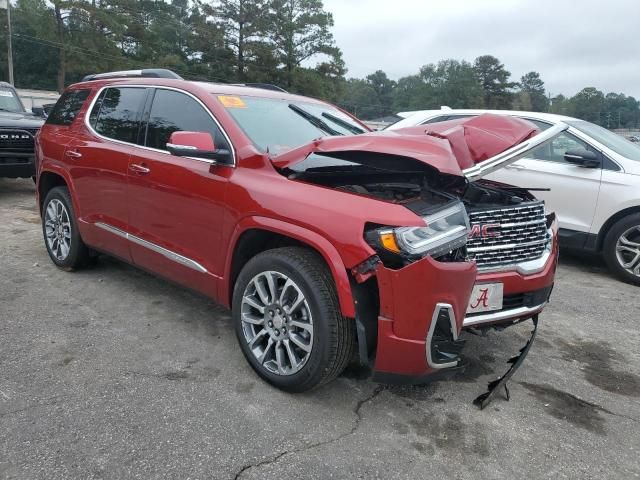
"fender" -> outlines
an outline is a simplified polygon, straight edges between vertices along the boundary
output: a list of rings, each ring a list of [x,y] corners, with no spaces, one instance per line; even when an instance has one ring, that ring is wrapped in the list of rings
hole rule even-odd
[[[257,216],[249,216],[239,221],[232,234],[227,252],[225,267],[225,278],[220,287],[220,299],[230,308],[230,294],[233,288],[230,284],[232,259],[239,238],[246,231],[252,229],[260,229],[269,231],[293,238],[312,247],[320,253],[329,267],[334,280],[342,314],[350,318],[355,318],[355,307],[348,275],[346,268],[337,250],[326,238],[308,229],[293,224],[267,217]]]
[[[40,198],[40,180],[43,174],[47,173],[51,173],[62,177],[67,185],[72,201],[74,210],[78,219],[81,218],[81,212],[76,197],[75,190],[68,171],[61,166],[52,162],[49,162],[46,169],[42,169],[37,173],[36,196],[38,205],[45,200]],[[39,214],[42,214],[41,210]]]

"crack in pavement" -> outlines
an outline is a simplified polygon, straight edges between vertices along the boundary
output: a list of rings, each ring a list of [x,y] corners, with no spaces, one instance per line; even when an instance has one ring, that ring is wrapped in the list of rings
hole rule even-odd
[[[370,395],[362,399],[357,402],[353,411],[355,415],[355,419],[349,431],[328,440],[317,442],[312,444],[299,447],[292,450],[286,450],[256,463],[245,465],[233,476],[234,480],[238,480],[244,473],[253,468],[272,464],[277,462],[284,456],[310,450],[322,446],[329,445],[354,434],[358,429],[362,420],[360,411],[364,405],[373,400],[387,388],[382,385],[377,385]]]

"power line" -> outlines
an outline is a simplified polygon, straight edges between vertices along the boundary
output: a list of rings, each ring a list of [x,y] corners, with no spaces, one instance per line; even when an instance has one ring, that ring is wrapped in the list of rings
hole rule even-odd
[[[157,65],[123,56],[117,56],[106,54],[96,50],[88,49],[72,45],[66,45],[62,43],[24,34],[13,34],[12,37],[16,39],[43,45],[58,49],[63,48],[73,50],[79,53],[87,55],[97,56],[117,62],[127,63],[134,66],[153,68]],[[217,77],[201,75],[186,71],[172,68],[175,72],[188,77],[204,80],[218,82],[229,83],[228,80]]]

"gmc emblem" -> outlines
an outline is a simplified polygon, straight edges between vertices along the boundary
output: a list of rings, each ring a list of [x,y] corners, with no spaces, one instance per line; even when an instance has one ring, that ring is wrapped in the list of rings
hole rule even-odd
[[[468,235],[468,239],[479,238],[491,238],[500,237],[501,235],[499,231],[496,230],[500,228],[500,224],[476,224],[472,226],[471,230]]]

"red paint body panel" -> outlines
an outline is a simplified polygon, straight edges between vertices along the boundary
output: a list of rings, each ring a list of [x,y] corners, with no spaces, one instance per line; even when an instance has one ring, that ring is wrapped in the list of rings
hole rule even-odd
[[[532,123],[516,117],[510,117],[492,114],[484,114],[474,117],[457,119],[430,124],[426,126],[411,127],[394,130],[402,135],[415,136],[426,135],[430,138],[447,141],[456,161],[458,166],[462,170],[469,168],[502,152],[530,138],[539,133],[539,129]]]
[[[378,323],[378,341],[375,368],[376,372],[393,373],[415,376],[425,376],[434,370],[428,366],[425,355],[426,341],[435,308],[437,303],[448,303],[453,306],[458,334],[461,330],[464,317],[476,276],[477,270],[474,263],[459,262],[453,263],[441,263],[427,257],[398,270],[391,270],[380,266],[376,272],[380,294],[380,315]]]

